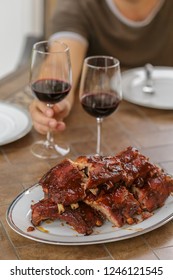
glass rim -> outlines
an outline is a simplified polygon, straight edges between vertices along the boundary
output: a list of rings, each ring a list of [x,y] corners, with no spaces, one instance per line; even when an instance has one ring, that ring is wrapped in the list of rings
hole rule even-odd
[[[35,43],[34,43],[33,47],[33,51],[37,51],[39,53],[51,54],[64,53],[68,51],[69,51],[69,49],[68,45],[63,42],[64,41],[58,40],[42,40],[44,41],[39,41]],[[64,50],[46,51],[41,50],[37,49],[37,46],[45,44],[49,45],[48,44],[52,42],[53,42],[54,42],[65,47]]]
[[[96,55],[94,56],[89,56],[84,59],[84,62],[89,66],[94,68],[98,68],[101,69],[106,67],[108,68],[112,68],[118,66],[120,66],[120,61],[116,58],[112,56],[104,55]],[[112,62],[113,60],[113,64],[112,65],[104,66],[94,65],[90,63],[89,62],[90,59],[99,59],[97,58],[102,58],[111,60]]]

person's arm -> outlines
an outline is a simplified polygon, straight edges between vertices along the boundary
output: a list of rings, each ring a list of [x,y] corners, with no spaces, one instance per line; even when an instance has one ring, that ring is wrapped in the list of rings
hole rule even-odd
[[[70,54],[72,69],[72,87],[70,92],[68,96],[63,100],[61,102],[54,105],[53,108],[47,108],[46,104],[35,99],[31,104],[29,110],[30,108],[30,113],[32,118],[34,127],[39,133],[44,134],[48,131],[49,127],[50,128],[55,131],[61,131],[65,129],[65,123],[63,122],[64,118],[68,116],[73,105],[75,92],[78,84],[84,59],[86,55],[87,49],[87,45],[79,40],[64,38],[59,39],[69,46],[70,50]]]

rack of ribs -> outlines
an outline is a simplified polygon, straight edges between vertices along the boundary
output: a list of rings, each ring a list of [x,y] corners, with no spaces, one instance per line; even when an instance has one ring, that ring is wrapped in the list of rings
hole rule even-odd
[[[173,178],[157,166],[151,163],[148,158],[141,154],[136,148],[130,147],[113,156],[80,156],[74,161],[66,159],[59,163],[48,171],[40,180],[39,183],[42,187],[44,195],[43,199],[31,206],[32,214],[31,220],[34,226],[38,226],[43,221],[49,219],[53,220],[58,219],[66,221],[71,226],[79,233],[87,235],[92,233],[94,227],[103,225],[104,221],[108,220],[117,227],[121,227],[125,224],[132,224],[140,221],[152,215],[154,210],[162,206],[167,198],[173,191]],[[137,218],[139,215],[140,219]]]

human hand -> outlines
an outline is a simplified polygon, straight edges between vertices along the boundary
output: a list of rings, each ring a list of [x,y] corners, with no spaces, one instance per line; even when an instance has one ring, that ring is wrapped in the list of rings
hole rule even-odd
[[[68,116],[69,113],[71,108],[70,103],[67,99],[65,99],[58,103],[53,105],[53,107],[49,107],[44,103],[36,99],[30,104],[29,110],[32,118],[34,128],[40,133],[42,134],[46,134],[50,128],[53,131],[63,131],[66,127],[65,123],[63,122],[64,118]]]

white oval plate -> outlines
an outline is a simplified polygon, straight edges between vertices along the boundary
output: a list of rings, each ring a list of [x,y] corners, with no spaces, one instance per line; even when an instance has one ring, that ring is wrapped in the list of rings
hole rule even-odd
[[[171,196],[167,199],[164,206],[156,210],[153,216],[149,218],[138,224],[130,225],[132,226],[126,225],[121,228],[117,228],[107,221],[102,227],[96,227],[94,231],[91,235],[87,236],[82,235],[77,233],[74,229],[58,220],[50,223],[43,222],[40,229],[38,228],[31,232],[27,232],[27,227],[32,226],[31,221],[31,204],[38,202],[39,200],[43,198],[43,194],[42,187],[37,184],[21,193],[11,204],[8,209],[6,217],[7,221],[9,225],[14,231],[23,236],[30,239],[40,242],[58,245],[84,245],[104,243],[116,241],[131,238],[146,233],[155,229],[163,225],[169,221],[173,218],[173,197]]]
[[[151,108],[169,110],[173,110],[173,67],[154,67],[152,76],[153,78],[153,82],[155,90],[154,94],[143,93],[142,89],[146,82],[145,77],[145,71],[143,67],[139,68],[135,68],[127,71],[122,72],[122,83],[123,99],[132,103],[143,106]]]
[[[29,114],[23,109],[16,106],[12,104],[7,103],[3,102],[5,103],[0,103],[0,146],[3,145],[10,143],[19,139],[26,135],[31,129],[32,127],[32,123]]]

